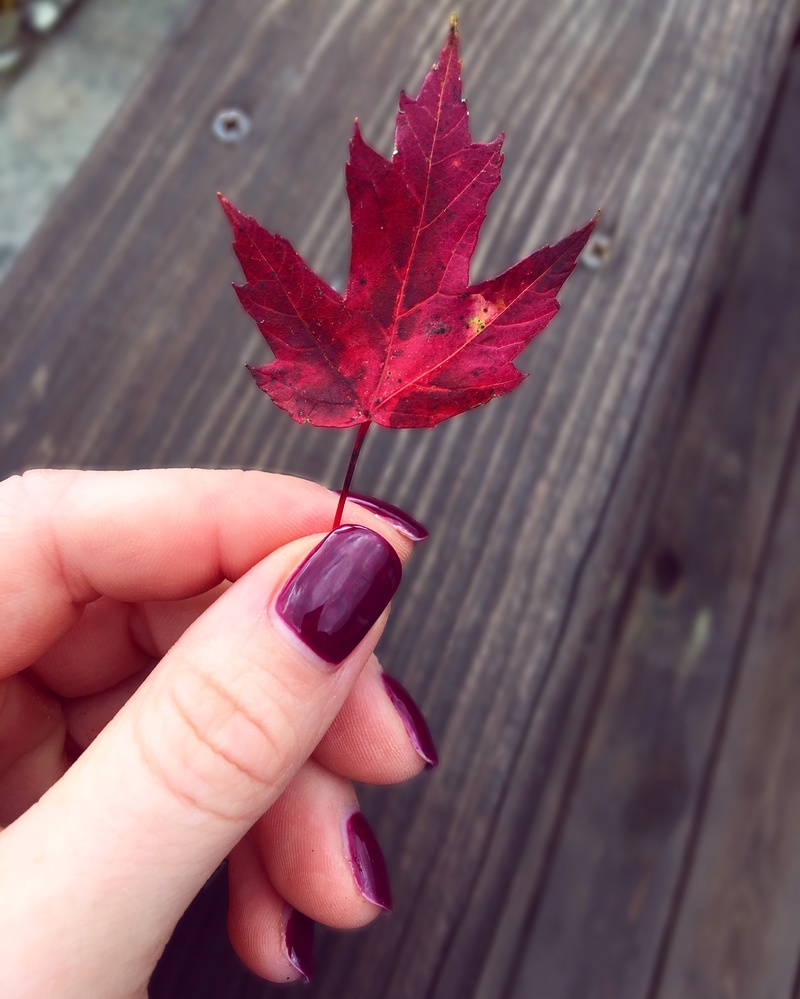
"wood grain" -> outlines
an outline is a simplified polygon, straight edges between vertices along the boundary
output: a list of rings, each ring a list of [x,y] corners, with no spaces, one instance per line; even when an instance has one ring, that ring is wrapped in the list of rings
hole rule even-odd
[[[746,256],[730,297],[741,337],[731,347],[743,352],[745,338],[755,336],[764,348],[773,340],[784,372],[773,366],[773,381],[761,395],[749,387],[750,418],[762,449],[792,420],[762,561],[764,577],[753,580],[757,589],[750,624],[735,650],[735,683],[723,722],[693,848],[685,863],[685,882],[675,904],[674,924],[658,999],[709,999],[757,996],[767,999],[790,996],[800,954],[800,855],[797,850],[800,815],[800,552],[800,388],[797,384],[800,295],[791,261],[800,251],[800,200],[785,197],[800,177],[800,52],[796,47],[781,114],[758,189],[758,196],[746,236]],[[747,464],[749,478],[759,471]]]
[[[534,980],[547,996],[658,997],[662,999],[788,996],[800,942],[796,916],[798,871],[795,853],[800,795],[791,736],[800,706],[791,613],[800,576],[797,563],[795,485],[784,495],[796,455],[800,413],[799,297],[793,259],[799,247],[800,202],[786,197],[800,175],[800,148],[797,143],[800,60],[797,56],[762,175],[738,266],[729,276],[723,308],[709,338],[663,487],[602,699],[536,909],[512,996],[528,996]],[[668,952],[667,974],[661,982],[660,968]]]
[[[526,856],[525,892],[537,892],[587,715],[601,690],[605,647],[662,462],[660,451],[679,412],[720,252],[793,33],[795,9],[777,0],[557,0],[474,0],[461,15],[465,84],[476,139],[508,131],[504,182],[492,204],[473,276],[488,275],[578,224],[602,204],[612,252],[606,267],[574,276],[559,320],[523,359],[531,377],[514,396],[430,432],[378,433],[367,443],[357,485],[404,506],[431,526],[432,540],[415,558],[382,646],[382,659],[414,692],[432,723],[444,762],[436,776],[401,789],[363,795],[392,868],[398,910],[363,934],[324,936],[318,996],[462,997],[471,993],[497,953],[514,953],[529,932],[525,919],[503,920],[504,911],[529,911],[531,894],[515,895],[520,857]],[[335,483],[345,465],[349,436],[295,427],[248,383],[243,361],[263,362],[265,350],[226,286],[238,276],[213,195],[218,189],[284,235],[334,284],[346,275],[348,232],[341,172],[353,116],[358,115],[366,136],[388,153],[398,88],[416,89],[448,29],[449,3],[418,0],[390,8],[364,1],[203,1],[186,21],[0,289],[0,436],[4,472],[38,464],[126,467],[183,464],[276,467]],[[198,944],[209,924],[195,914],[192,948],[170,953],[159,996],[267,995],[216,948]],[[209,129],[216,112],[232,105],[246,110],[254,126],[244,143],[220,144]]]
[[[752,996],[776,999],[791,996],[800,950],[800,855],[797,849],[800,811],[800,573],[798,569],[798,523],[800,519],[800,465],[797,447],[800,427],[795,426],[794,449],[787,456],[785,491],[765,559],[765,570],[747,639],[741,650],[741,674],[720,747],[712,785],[680,903],[663,980],[656,994],[671,999],[742,999]]]

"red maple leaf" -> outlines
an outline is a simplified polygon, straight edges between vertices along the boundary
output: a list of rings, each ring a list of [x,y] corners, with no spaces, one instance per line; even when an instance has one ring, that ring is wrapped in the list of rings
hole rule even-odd
[[[470,286],[469,267],[490,196],[500,181],[502,135],[492,143],[471,142],[466,104],[462,101],[457,24],[453,21],[447,42],[415,101],[401,93],[393,157],[387,160],[364,143],[356,121],[346,173],[352,224],[352,248],[349,281],[343,297],[314,273],[284,237],[273,235],[219,196],[235,233],[234,247],[247,281],[235,289],[245,310],[254,319],[276,358],[269,364],[250,369],[259,387],[296,420],[330,428],[375,423],[394,428],[428,427],[515,389],[525,377],[512,362],[559,310],[556,296],[593,229],[595,218],[553,246],[545,246],[495,278]]]
[[[359,426],[333,525],[338,526],[364,436],[372,422],[393,428],[429,427],[517,388],[525,376],[512,362],[558,311],[557,293],[573,269],[598,216],[553,246],[545,246],[495,278],[470,286],[469,267],[489,199],[500,180],[502,133],[493,143],[472,143],[461,88],[456,18],[437,63],[427,75],[416,101],[401,93],[392,160],[387,160],[364,143],[356,121],[346,173],[352,225],[352,248],[349,281],[343,297],[316,275],[284,237],[271,233],[219,196],[234,231],[234,247],[247,281],[236,289],[243,307],[256,322],[276,359],[261,367],[249,368],[259,387],[298,422],[327,427]]]

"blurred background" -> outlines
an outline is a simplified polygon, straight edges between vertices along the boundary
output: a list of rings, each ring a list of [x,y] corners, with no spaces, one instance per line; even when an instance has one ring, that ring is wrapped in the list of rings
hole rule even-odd
[[[10,267],[13,260],[134,86],[189,0],[137,0],[136,4],[119,0],[0,0],[0,203],[3,209],[0,224],[0,279]]]

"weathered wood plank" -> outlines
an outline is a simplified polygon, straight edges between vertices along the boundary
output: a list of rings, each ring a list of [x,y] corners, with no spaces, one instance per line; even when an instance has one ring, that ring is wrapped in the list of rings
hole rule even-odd
[[[800,852],[796,849],[800,827],[800,560],[800,407],[794,413],[793,437],[785,459],[783,488],[770,537],[752,623],[738,653],[742,660],[711,786],[685,886],[676,904],[676,922],[658,999],[730,999],[754,996],[777,999],[791,996],[800,952]],[[772,387],[776,394],[792,379],[796,382],[800,355],[796,344],[800,321],[800,295],[791,261],[800,253],[800,199],[796,196],[800,170],[800,49],[796,49],[778,130],[761,183],[752,226],[747,231],[746,285],[739,300],[741,329],[757,339],[769,327],[775,327],[784,344],[783,358],[788,374]],[[760,424],[774,417],[775,396],[768,403]],[[742,396],[748,410],[754,397]]]
[[[489,274],[603,207],[613,252],[607,268],[575,276],[559,323],[527,355],[534,373],[516,395],[431,433],[376,434],[366,448],[358,485],[406,506],[432,526],[433,540],[412,565],[383,645],[383,658],[421,700],[440,742],[444,764],[434,779],[365,797],[394,873],[397,912],[362,935],[327,936],[321,949],[320,996],[468,996],[501,930],[519,936],[525,926],[500,920],[517,878],[517,859],[532,839],[544,847],[557,806],[539,809],[551,779],[570,771],[558,753],[565,732],[577,732],[602,664],[586,642],[607,630],[603,600],[614,577],[623,578],[632,527],[652,486],[658,446],[677,407],[723,238],[793,30],[793,8],[776,0],[562,0],[546,3],[476,0],[461,16],[466,87],[478,139],[508,129],[505,182],[492,207],[475,272]],[[293,240],[321,272],[338,281],[346,271],[348,236],[341,174],[352,117],[388,152],[397,89],[415,88],[445,35],[450,3],[415,0],[389,11],[365,0],[304,3],[205,0],[112,128],[0,290],[2,470],[42,463],[120,466],[190,463],[278,467],[336,482],[350,441],[292,425],[249,386],[241,364],[265,353],[226,286],[237,274],[212,197],[218,188]],[[196,948],[191,980],[211,995],[268,993],[215,968],[210,948]],[[254,123],[248,140],[231,148],[214,140],[209,125],[219,108],[243,107]]]
[[[795,458],[800,415],[800,299],[794,262],[800,246],[800,201],[796,196],[800,167],[800,60],[797,56],[745,234],[743,254],[729,281],[723,309],[713,330],[672,459],[608,681],[540,903],[512,995],[529,996],[534,985],[545,996],[681,999],[788,996],[800,945],[797,917],[800,868],[794,848],[800,824],[800,771],[794,744],[800,708],[796,630],[789,609],[798,607],[797,501],[783,496],[783,481]],[[672,920],[677,920],[676,940],[661,988],[659,969],[670,940]],[[716,759],[720,760],[711,799],[705,794]],[[781,525],[773,539],[775,510],[782,505]],[[683,877],[692,859],[690,882],[684,892]]]
[[[800,463],[797,445],[800,432],[798,425],[788,470],[792,477],[766,560],[766,571],[743,657],[741,677],[700,830],[700,841],[693,856],[689,882],[682,896],[663,982],[656,993],[659,999],[789,999],[800,953],[800,853],[797,848],[800,820],[800,579],[798,565],[800,510]]]

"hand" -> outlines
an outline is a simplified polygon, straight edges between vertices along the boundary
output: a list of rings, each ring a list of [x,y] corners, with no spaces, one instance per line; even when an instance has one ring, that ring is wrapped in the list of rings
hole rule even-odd
[[[145,997],[149,976],[180,915],[223,858],[229,855],[229,932],[240,957],[259,975],[277,981],[296,980],[310,973],[313,919],[339,928],[362,926],[391,904],[381,849],[359,811],[351,780],[385,783],[408,779],[436,758],[422,717],[401,686],[384,677],[372,653],[412,542],[387,519],[348,503],[347,527],[327,537],[337,497],[313,483],[259,472],[164,470],[135,472],[38,471],[0,483],[0,822],[8,825],[0,834],[0,961],[4,998]]]

